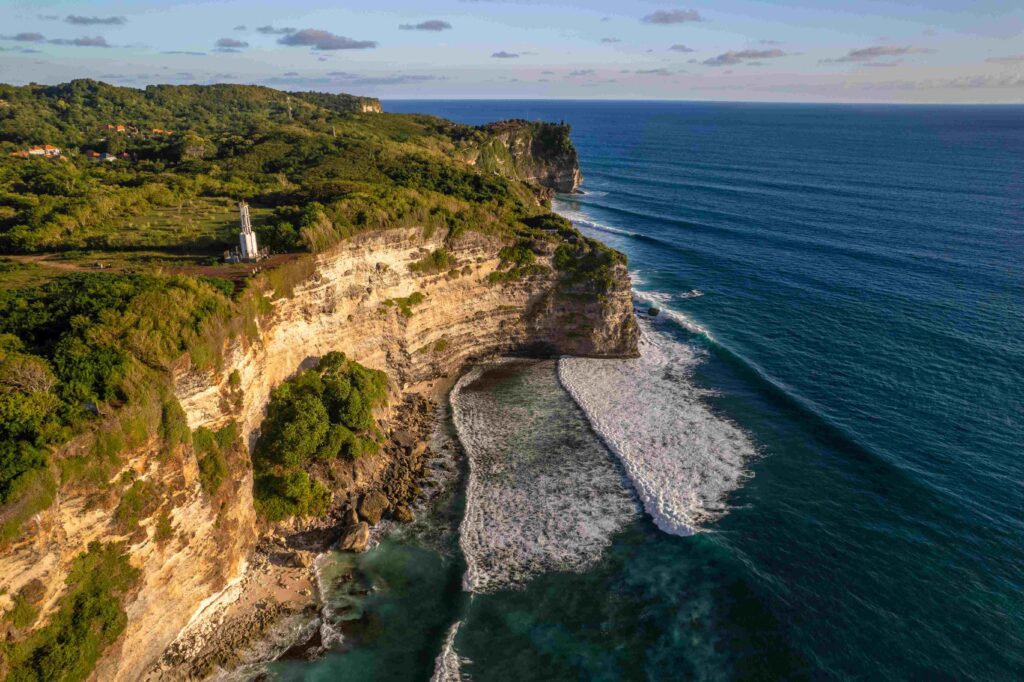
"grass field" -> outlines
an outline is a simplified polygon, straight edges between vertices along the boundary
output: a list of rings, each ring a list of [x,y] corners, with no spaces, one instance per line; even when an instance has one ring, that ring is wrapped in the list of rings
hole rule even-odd
[[[112,229],[105,229],[102,235],[96,235],[102,239],[101,248],[108,249],[155,248],[179,251],[201,251],[210,255],[218,255],[225,249],[238,244],[239,218],[237,203],[227,198],[202,198],[174,207],[161,207],[144,214],[127,219],[124,223]],[[254,228],[258,231],[260,226],[265,224],[272,214],[271,210],[251,207],[250,211]]]

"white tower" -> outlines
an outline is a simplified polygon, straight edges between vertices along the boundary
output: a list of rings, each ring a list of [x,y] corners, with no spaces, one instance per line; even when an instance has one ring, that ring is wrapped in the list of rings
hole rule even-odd
[[[259,257],[256,236],[252,229],[251,224],[248,204],[243,201],[238,203],[240,211],[240,222],[241,230],[239,235],[241,256],[242,261],[256,261]]]

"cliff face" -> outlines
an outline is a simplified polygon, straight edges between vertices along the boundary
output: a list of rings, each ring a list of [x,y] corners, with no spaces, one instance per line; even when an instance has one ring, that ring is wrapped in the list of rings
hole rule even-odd
[[[70,562],[94,540],[127,542],[131,560],[143,576],[126,607],[129,622],[121,639],[103,655],[93,677],[104,680],[137,680],[197,612],[245,568],[245,560],[257,540],[258,525],[252,508],[252,473],[247,450],[254,444],[272,388],[329,351],[340,350],[363,364],[386,371],[397,389],[455,373],[471,361],[502,353],[521,352],[616,356],[635,355],[637,342],[628,275],[623,265],[615,266],[611,285],[598,292],[585,285],[567,289],[553,270],[507,282],[493,283],[487,277],[499,269],[502,240],[471,232],[446,245],[442,233],[426,236],[417,227],[368,233],[352,238],[317,258],[311,277],[296,288],[292,297],[275,300],[273,314],[262,319],[257,341],[235,342],[227,349],[223,369],[215,374],[182,368],[175,377],[175,392],[191,428],[218,428],[233,419],[239,424],[243,449],[230,456],[228,478],[213,498],[202,489],[196,459],[189,447],[161,454],[158,442],[139,448],[100,494],[95,486],[62,490],[59,501],[35,519],[34,526],[0,556],[0,587],[10,597],[35,581],[45,589],[35,624],[45,623],[62,593]],[[136,480],[146,481],[153,492],[141,510],[139,527],[121,531],[115,501]],[[387,463],[378,456],[360,460],[346,486],[352,491],[371,483]],[[444,272],[424,275],[409,266],[444,247],[455,261]],[[419,291],[423,301],[405,309],[395,302]],[[541,254],[537,261],[550,266],[552,256]]]
[[[245,440],[258,426],[271,389],[304,365],[332,350],[340,350],[366,366],[386,371],[400,388],[454,373],[473,360],[501,353],[521,352],[617,357],[635,355],[637,340],[628,275],[624,266],[617,266],[612,287],[602,293],[565,289],[554,271],[496,285],[487,280],[499,268],[501,240],[470,232],[447,246],[440,232],[425,239],[416,228],[381,231],[357,236],[318,258],[315,275],[290,298],[277,301],[272,323],[261,330],[261,343],[230,348],[223,377],[186,373],[179,377],[177,394],[192,428],[217,425],[238,416]],[[427,275],[409,267],[435,250],[447,248],[456,264],[445,272]],[[225,396],[231,392],[226,379],[234,369],[239,372],[244,400],[240,415],[225,410]],[[410,307],[411,316],[406,317],[394,302],[419,291],[424,302]],[[538,261],[549,266],[552,257],[541,255]]]
[[[571,193],[576,191],[584,179],[579,168],[577,153],[570,140],[570,127],[564,124],[536,123],[520,120],[510,120],[496,123],[483,127],[488,137],[486,142],[471,149],[465,159],[481,169],[539,185],[561,193]]]

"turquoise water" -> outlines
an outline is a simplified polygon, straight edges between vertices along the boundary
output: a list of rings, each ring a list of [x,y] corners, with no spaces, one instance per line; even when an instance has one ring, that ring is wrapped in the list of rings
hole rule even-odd
[[[1024,674],[1024,204],[1024,107],[904,107],[666,103],[523,102],[391,102],[385,109],[434,113],[471,124],[511,117],[568,121],[580,154],[586,194],[560,198],[555,206],[588,233],[628,253],[641,312],[653,303],[665,311],[644,328],[643,357],[636,361],[568,361],[540,378],[507,371],[486,379],[476,399],[523,409],[523,382],[546,381],[533,410],[569,422],[584,414],[643,513],[623,523],[613,503],[597,560],[588,554],[568,572],[544,562],[514,589],[490,589],[470,596],[452,586],[468,548],[455,544],[423,550],[447,567],[412,591],[381,590],[371,613],[429,614],[429,636],[403,637],[421,665],[393,665],[383,632],[314,669],[342,671],[355,654],[382,679],[428,679],[455,623],[448,663],[474,680],[685,679],[1020,679]],[[399,564],[370,554],[365,557],[372,578]],[[571,393],[586,412],[572,413],[561,401]],[[571,514],[583,502],[562,496],[559,503]],[[550,542],[553,552],[575,551],[575,544]],[[422,550],[414,538],[400,551]]]

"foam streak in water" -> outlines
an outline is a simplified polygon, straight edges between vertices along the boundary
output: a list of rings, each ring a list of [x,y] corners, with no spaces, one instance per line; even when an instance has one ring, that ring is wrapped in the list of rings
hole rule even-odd
[[[453,416],[470,464],[465,515],[460,530],[460,544],[467,563],[464,587],[471,592],[486,592],[517,587],[543,571],[583,571],[598,560],[616,532],[635,518],[640,510],[623,475],[613,458],[590,430],[585,417],[558,383],[556,362],[519,362],[474,370],[461,379],[452,393]]]
[[[727,495],[740,485],[745,475],[744,463],[756,452],[745,432],[707,408],[704,393],[690,382],[690,374],[700,358],[697,351],[652,328],[650,324],[641,320],[640,358],[627,360],[606,360],[566,357],[559,361],[560,381],[587,414],[595,431],[621,460],[646,509],[661,530],[685,536],[698,530],[701,524],[725,514]]]

